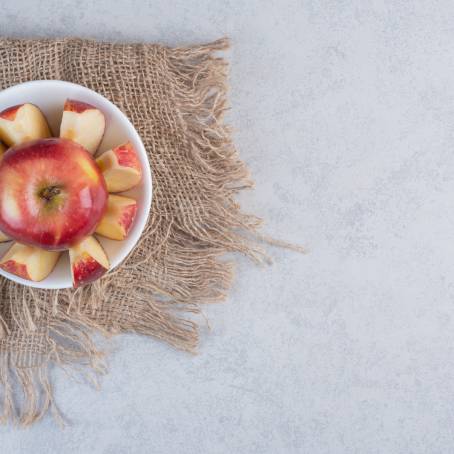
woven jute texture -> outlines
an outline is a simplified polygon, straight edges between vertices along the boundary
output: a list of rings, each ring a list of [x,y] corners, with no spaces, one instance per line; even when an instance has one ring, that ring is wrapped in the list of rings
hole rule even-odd
[[[103,43],[77,39],[35,40],[0,39],[0,89],[29,80],[58,79],[78,83],[99,92],[118,106],[134,124],[146,147],[153,176],[153,202],[149,221],[139,243],[122,265],[94,284],[77,290],[37,290],[0,278],[0,403],[3,421],[13,421],[25,425],[33,423],[50,410],[60,422],[64,420],[53,398],[50,373],[56,363],[71,375],[82,373],[93,380],[105,369],[103,356],[92,340],[93,332],[109,334],[133,332],[159,338],[182,350],[195,351],[198,340],[197,322],[204,319],[198,315],[202,304],[224,299],[232,280],[233,264],[220,257],[227,252],[241,252],[260,262],[265,257],[250,239],[260,222],[256,217],[243,213],[234,198],[237,192],[252,185],[247,169],[232,144],[229,130],[222,121],[226,107],[227,64],[218,54],[229,45],[225,39],[201,46],[173,49],[157,45]]]

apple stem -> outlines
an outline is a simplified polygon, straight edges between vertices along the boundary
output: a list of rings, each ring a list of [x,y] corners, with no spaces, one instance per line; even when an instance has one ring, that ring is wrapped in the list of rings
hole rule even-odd
[[[47,201],[53,200],[51,199],[61,193],[61,191],[59,187],[55,186],[51,186],[43,189],[40,193],[40,197],[44,198]]]

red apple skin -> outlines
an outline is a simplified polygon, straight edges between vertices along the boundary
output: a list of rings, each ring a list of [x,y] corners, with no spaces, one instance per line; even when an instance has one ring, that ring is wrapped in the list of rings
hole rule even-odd
[[[13,122],[19,109],[24,104],[20,104],[18,105],[12,106],[0,112],[0,117]]]
[[[135,205],[130,205],[126,207],[123,209],[121,217],[119,221],[120,225],[122,225],[125,231],[126,235],[128,234],[136,215],[137,209],[137,204],[133,204]]]
[[[18,263],[13,260],[9,260],[4,263],[0,265],[1,268],[7,272],[14,274],[22,278],[29,280],[31,280],[30,276],[28,274],[26,265]]]
[[[106,273],[107,269],[105,268],[92,257],[85,253],[73,266],[73,286],[76,288],[85,285],[94,281],[98,279]]]
[[[77,113],[81,113],[87,110],[93,109],[97,109],[97,108],[89,104],[84,102],[71,99],[67,99],[65,102],[64,107],[64,111],[72,111]]]
[[[141,168],[136,152],[131,143],[128,142],[113,149],[113,151],[117,158],[119,165],[126,167],[136,168],[141,173]]]
[[[91,155],[80,145],[65,139],[50,138],[25,143],[9,149],[0,163],[0,230],[17,241],[49,250],[61,250],[66,249],[93,232],[105,212],[108,195],[104,179]],[[50,186],[60,188],[61,193],[49,202],[42,197],[42,188]]]

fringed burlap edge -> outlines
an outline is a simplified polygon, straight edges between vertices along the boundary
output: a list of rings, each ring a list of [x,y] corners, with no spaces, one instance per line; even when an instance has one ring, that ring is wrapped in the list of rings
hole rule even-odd
[[[260,264],[268,258],[254,240],[271,241],[256,232],[262,220],[254,216],[243,213],[234,199],[236,192],[253,186],[247,167],[241,160],[232,142],[229,128],[222,123],[227,106],[227,63],[214,52],[227,49],[229,44],[226,38],[209,44],[168,50],[168,62],[177,80],[174,94],[181,123],[185,128],[185,141],[193,161],[219,198],[210,211],[210,227],[205,229],[203,222],[197,222],[197,212],[190,218],[175,216],[157,247],[164,247],[171,233],[172,240],[180,249],[177,260],[172,266],[181,273],[181,281],[177,280],[169,287],[152,278],[138,283],[134,290],[136,309],[129,317],[120,317],[113,321],[104,316],[103,307],[115,289],[112,285],[118,274],[144,265],[153,255],[153,250],[139,256],[133,252],[121,266],[93,285],[79,289],[47,291],[17,285],[4,279],[0,281],[3,300],[15,301],[0,318],[0,335],[7,339],[12,325],[30,342],[38,343],[33,354],[22,355],[0,346],[0,383],[3,388],[3,423],[10,420],[26,426],[35,423],[49,410],[61,424],[64,420],[54,401],[49,373],[52,364],[56,364],[73,377],[84,376],[92,383],[97,384],[97,376],[105,371],[103,356],[91,338],[94,331],[107,335],[128,332],[133,332],[163,339],[178,348],[195,353],[198,342],[198,323],[194,316],[200,313],[200,305],[224,299],[233,280],[233,263],[218,259],[227,252],[241,252]],[[149,223],[141,239],[142,243],[155,234],[159,224]],[[292,245],[271,240],[275,244],[287,247]],[[185,273],[196,268],[199,272]]]

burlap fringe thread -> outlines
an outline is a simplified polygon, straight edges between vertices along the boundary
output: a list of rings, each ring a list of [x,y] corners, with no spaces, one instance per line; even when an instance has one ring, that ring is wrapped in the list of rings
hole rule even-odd
[[[163,339],[179,349],[194,352],[198,341],[197,323],[190,314],[200,314],[200,304],[223,300],[232,282],[233,263],[218,260],[225,252],[241,252],[260,264],[267,256],[250,238],[271,241],[256,232],[261,220],[256,217],[242,213],[233,198],[238,191],[254,186],[248,171],[232,144],[230,130],[221,121],[227,108],[226,91],[227,62],[212,53],[228,48],[228,40],[222,39],[207,45],[170,50],[169,63],[178,81],[175,90],[175,98],[179,105],[177,110],[186,126],[187,147],[201,178],[206,178],[207,187],[217,195],[217,202],[209,208],[210,224],[208,228],[198,215],[175,217],[162,233],[162,224],[157,221],[149,223],[138,247],[141,253],[132,253],[122,266],[93,285],[75,290],[40,290],[18,285],[0,278],[2,298],[0,309],[0,380],[3,390],[3,422],[14,421],[26,426],[38,421],[49,410],[60,423],[64,421],[54,401],[49,376],[50,364],[56,364],[74,378],[81,376],[96,385],[98,375],[105,372],[103,354],[95,345],[91,336],[94,331],[108,335],[125,332],[133,332]],[[129,271],[145,268],[156,250],[140,247],[159,232],[162,241],[154,248],[164,248],[170,239],[179,252],[175,257],[169,257],[166,271],[169,275],[173,285],[160,285],[158,279],[128,282]],[[114,291],[117,298],[120,287],[124,287],[125,315],[113,319],[105,309]],[[292,247],[286,243],[273,242],[278,245]],[[135,309],[128,311],[131,300]]]

